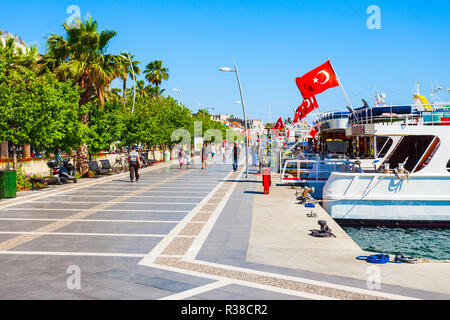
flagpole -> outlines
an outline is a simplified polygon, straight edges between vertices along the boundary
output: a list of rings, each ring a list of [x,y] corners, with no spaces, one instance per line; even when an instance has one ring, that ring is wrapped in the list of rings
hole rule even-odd
[[[330,59],[328,59],[328,60],[334,71],[334,72],[336,75],[337,80],[339,84],[342,89],[345,96],[349,104],[351,109],[353,110],[353,107],[351,102],[344,88],[336,71],[335,70],[335,69]]]

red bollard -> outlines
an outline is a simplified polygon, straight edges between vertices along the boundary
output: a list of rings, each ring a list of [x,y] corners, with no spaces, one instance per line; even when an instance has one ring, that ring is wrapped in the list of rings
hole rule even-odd
[[[271,179],[270,168],[263,168],[262,173],[263,180],[264,194],[269,194],[269,188],[271,185]]]

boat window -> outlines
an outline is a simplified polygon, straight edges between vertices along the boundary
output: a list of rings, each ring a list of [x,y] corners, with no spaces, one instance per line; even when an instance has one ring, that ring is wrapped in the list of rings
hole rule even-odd
[[[386,161],[392,169],[398,168],[399,164],[403,164],[405,169],[410,172],[416,172],[424,168],[429,162],[440,145],[440,141],[437,137],[431,136],[407,136],[403,137],[389,156]]]
[[[447,163],[446,168],[447,166],[447,171],[450,172],[450,158],[449,161]]]

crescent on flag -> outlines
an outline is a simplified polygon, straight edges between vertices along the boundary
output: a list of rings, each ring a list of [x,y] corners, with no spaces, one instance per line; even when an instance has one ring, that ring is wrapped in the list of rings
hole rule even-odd
[[[328,82],[330,77],[329,73],[325,71],[321,70],[323,71],[320,71],[317,75],[317,76],[322,73],[323,74],[324,74],[326,78],[327,79],[323,82],[319,84],[324,84]]]

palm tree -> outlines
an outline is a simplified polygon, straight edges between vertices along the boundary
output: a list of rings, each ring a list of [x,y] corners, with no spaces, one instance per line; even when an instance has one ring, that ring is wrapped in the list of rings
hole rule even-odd
[[[167,80],[169,77],[168,70],[169,69],[162,66],[162,61],[160,60],[156,60],[147,64],[145,71],[144,69],[145,78],[148,82],[152,83],[155,87],[159,88],[160,83],[161,85],[162,80]],[[156,91],[156,93],[160,93],[162,92]]]
[[[136,92],[139,97],[148,97],[149,94],[146,86],[144,80],[138,80],[136,83]]]
[[[133,70],[134,72],[134,76],[138,76],[141,72],[140,68],[138,66],[141,62],[137,60],[134,60],[134,55],[129,55],[130,59],[128,59],[128,53],[125,52],[120,55],[125,57],[122,62],[122,65],[124,69],[121,78],[123,81],[123,87],[122,91],[123,97],[123,102],[125,105],[126,99],[126,88],[128,76],[132,77],[133,79]],[[130,61],[131,59],[131,63],[130,65]]]
[[[118,88],[112,88],[112,89],[106,92],[106,100],[109,101],[118,102],[122,101],[122,89]]]
[[[80,109],[87,104],[97,98],[101,110],[103,107],[106,93],[112,80],[123,75],[123,58],[117,55],[107,54],[106,49],[110,41],[117,33],[116,31],[106,30],[99,32],[97,29],[97,22],[88,17],[85,22],[79,20],[79,28],[73,28],[64,22],[63,26],[66,32],[66,37],[55,34],[51,34],[47,39],[47,44],[48,50],[44,57],[42,64],[45,68],[52,70],[61,80],[72,79],[82,90],[79,103]],[[81,174],[85,174],[88,170],[88,155],[87,144],[85,143],[77,149],[77,168]],[[88,126],[88,112],[84,112],[81,117],[81,120],[85,126]]]
[[[37,47],[33,45],[27,46],[21,43],[13,36],[7,34],[1,38],[0,45],[0,57],[3,62],[6,62],[6,69],[14,69],[23,72],[32,71],[36,71],[37,65],[38,60],[39,61],[40,57],[37,50]]]
[[[154,98],[158,98],[164,93],[165,89],[160,89],[160,87],[158,86],[149,85],[145,87],[146,92],[147,90],[148,95]]]

